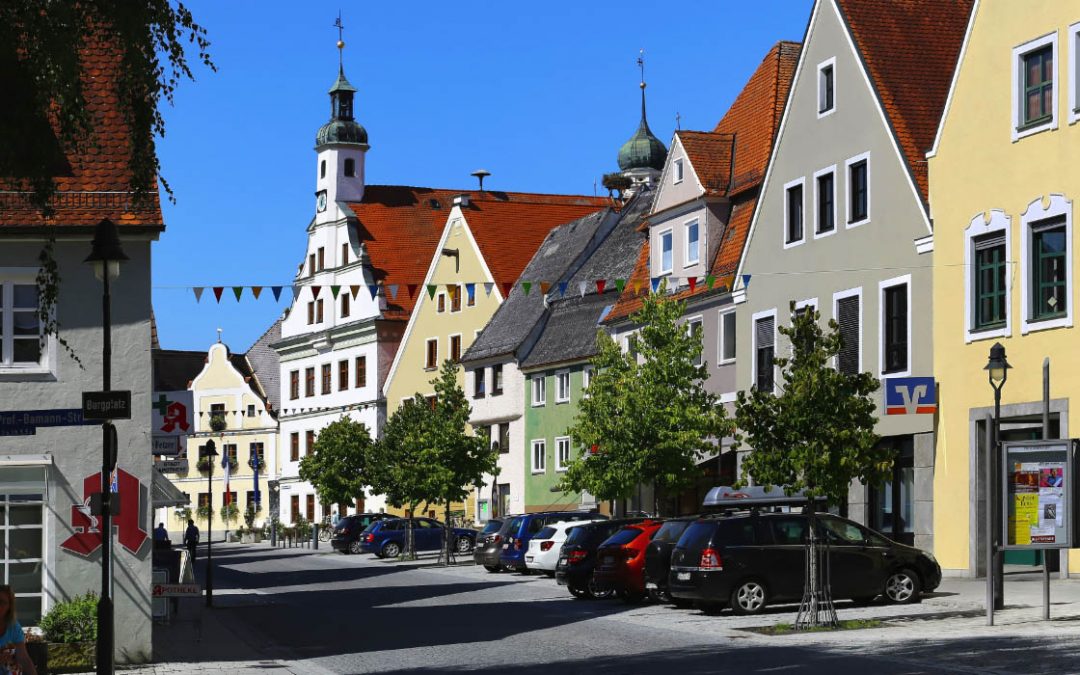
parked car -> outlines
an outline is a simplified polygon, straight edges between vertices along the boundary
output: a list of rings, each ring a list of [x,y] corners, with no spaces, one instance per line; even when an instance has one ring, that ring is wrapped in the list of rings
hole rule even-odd
[[[672,551],[682,534],[700,516],[688,516],[665,521],[658,531],[654,534],[645,551],[645,561],[644,578],[646,591],[662,602],[671,602],[672,598],[668,592],[668,575],[670,568]],[[689,604],[680,600],[677,604]]]
[[[540,512],[526,514],[514,517],[502,543],[502,550],[499,561],[506,568],[522,572],[527,572],[525,557],[530,539],[547,525],[558,521],[580,521],[602,519],[607,518],[594,512],[578,511],[564,511],[562,512]]]
[[[405,548],[408,520],[403,518],[377,521],[364,531],[361,541],[361,548],[364,552],[373,553],[382,558],[390,558],[398,556]],[[415,547],[417,551],[441,550],[443,544],[444,524],[431,518],[412,518]],[[471,552],[475,544],[476,531],[465,528],[451,528],[453,538],[452,544],[456,552],[462,554]]]
[[[651,539],[662,526],[662,520],[646,520],[640,523],[626,526],[604,541],[597,549],[594,576],[595,587],[605,590],[612,590],[619,597],[627,602],[637,602],[644,598],[646,593],[644,575],[645,551]]]
[[[474,550],[474,562],[482,566],[491,573],[502,572],[503,568],[499,560],[502,552],[502,545],[514,519],[519,516],[509,516],[504,519],[490,519],[489,524],[498,522],[498,527],[492,532],[486,527],[477,538]]]
[[[568,535],[568,531],[575,526],[585,523],[603,521],[560,521],[548,525],[530,539],[525,558],[527,568],[554,576],[562,546]]]
[[[689,526],[681,536],[673,552],[668,582],[672,598],[692,600],[713,608],[728,606],[737,614],[760,613],[768,604],[798,601],[803,595],[808,516],[801,513],[766,513],[742,512],[734,515],[700,519]],[[908,603],[918,601],[921,592],[934,590],[941,582],[941,568],[931,554],[891,541],[882,535],[849,520],[828,514],[818,514],[819,532],[829,540],[832,598],[869,602],[881,594],[889,603]]]
[[[572,527],[563,545],[556,568],[556,581],[561,585],[566,585],[573,596],[580,599],[606,598],[612,594],[612,589],[605,590],[596,586],[593,574],[597,547],[612,535],[627,525],[642,522],[645,518],[630,518],[595,522]]]
[[[391,514],[383,513],[362,513],[342,517],[334,528],[330,542],[333,549],[345,554],[357,554],[361,552],[360,537],[367,527],[373,523],[382,520],[394,518]]]

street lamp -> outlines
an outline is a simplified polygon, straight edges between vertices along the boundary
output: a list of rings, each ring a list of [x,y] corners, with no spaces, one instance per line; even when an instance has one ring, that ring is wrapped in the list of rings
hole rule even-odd
[[[201,454],[207,461],[208,468],[207,519],[207,544],[206,587],[206,607],[212,607],[213,586],[212,571],[212,523],[213,511],[212,488],[212,477],[215,459],[218,455],[214,441],[210,438],[205,445]]]
[[[1000,535],[1001,516],[1000,511],[1001,505],[997,495],[996,473],[1000,465],[1000,412],[1001,390],[1007,380],[1008,371],[1011,367],[1006,358],[1006,349],[999,343],[995,343],[991,348],[987,364],[984,368],[988,373],[989,382],[994,391],[994,407],[993,440],[987,454],[989,465],[986,472],[987,480],[987,516],[990,528],[987,539],[987,566],[988,584],[993,586],[993,606],[996,611],[1004,608],[1003,587],[1003,555],[996,543]]]
[[[111,474],[116,464],[116,450],[115,431],[110,421],[106,421],[102,425],[101,513],[102,553],[101,587],[97,610],[96,664],[98,673],[112,674],[114,670],[114,610],[112,594],[112,565]],[[116,225],[106,217],[95,226],[91,252],[84,262],[93,266],[95,277],[103,282],[102,313],[103,328],[102,359],[103,391],[111,391],[111,302],[110,281],[118,277],[121,263],[129,259],[123,251]]]

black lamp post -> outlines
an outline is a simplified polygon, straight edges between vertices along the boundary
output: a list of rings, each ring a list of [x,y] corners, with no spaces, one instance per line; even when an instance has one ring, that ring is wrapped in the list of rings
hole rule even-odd
[[[987,573],[993,584],[993,605],[995,610],[1004,609],[1003,584],[1003,553],[998,543],[1001,532],[1002,518],[1000,501],[997,488],[997,478],[1001,460],[1000,415],[1001,390],[1007,380],[1007,372],[1011,367],[1006,358],[1006,350],[1000,343],[996,343],[991,347],[987,365],[983,368],[988,372],[989,381],[994,391],[994,416],[993,441],[987,454],[990,465],[987,472],[988,480],[987,487],[990,505],[987,515],[991,523],[991,531],[987,541],[987,546],[991,547],[992,555],[987,557],[992,564],[988,566]]]
[[[96,664],[98,673],[114,673],[114,609],[112,593],[112,570],[111,475],[116,463],[116,449],[115,432],[111,423],[107,421],[102,424],[101,512],[102,554],[101,587],[97,610]],[[120,264],[129,259],[122,249],[116,225],[108,219],[102,219],[95,228],[91,253],[83,262],[93,266],[95,276],[103,282],[102,312],[103,330],[102,362],[103,380],[103,391],[111,391],[111,302],[110,281],[119,275]]]
[[[207,547],[206,580],[206,607],[212,607],[213,588],[212,565],[212,523],[213,511],[212,488],[212,477],[215,459],[218,455],[214,441],[210,438],[205,445],[202,454],[208,466],[207,521]]]

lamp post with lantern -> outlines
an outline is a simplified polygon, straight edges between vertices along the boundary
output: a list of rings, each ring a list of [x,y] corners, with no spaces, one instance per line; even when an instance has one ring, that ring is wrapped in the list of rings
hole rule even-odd
[[[102,557],[101,586],[97,609],[96,672],[112,674],[114,670],[114,609],[112,591],[112,499],[111,474],[116,464],[117,443],[115,429],[110,421],[105,421],[102,426],[101,509]],[[110,282],[119,276],[121,263],[130,260],[122,249],[117,226],[107,218],[100,221],[95,227],[91,252],[83,262],[93,267],[95,277],[103,282],[102,311],[103,339],[102,344],[102,362],[103,392],[111,391],[111,295]]]
[[[1008,377],[1008,371],[1011,367],[1006,358],[1006,349],[999,343],[995,343],[991,348],[987,364],[984,368],[988,373],[989,382],[994,392],[994,413],[992,442],[987,450],[986,484],[987,496],[987,554],[986,558],[987,576],[987,605],[992,604],[994,610],[1004,609],[1003,586],[1003,553],[998,543],[1001,531],[1001,506],[997,488],[997,472],[1001,462],[1000,416],[1001,391]]]
[[[205,458],[209,467],[207,472],[208,480],[207,505],[207,540],[206,587],[205,595],[207,607],[212,607],[213,591],[212,558],[212,525],[213,511],[212,488],[212,478],[215,459],[218,455],[213,439],[209,439],[201,451],[200,459]]]

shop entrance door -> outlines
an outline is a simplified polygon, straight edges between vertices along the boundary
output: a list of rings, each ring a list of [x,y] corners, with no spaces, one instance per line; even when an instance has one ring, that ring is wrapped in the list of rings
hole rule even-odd
[[[913,499],[914,491],[914,459],[913,438],[909,436],[882,439],[883,443],[887,442],[894,443],[897,447],[898,453],[894,464],[891,478],[873,490],[871,496],[872,528],[880,532],[894,541],[910,546],[914,545]]]

